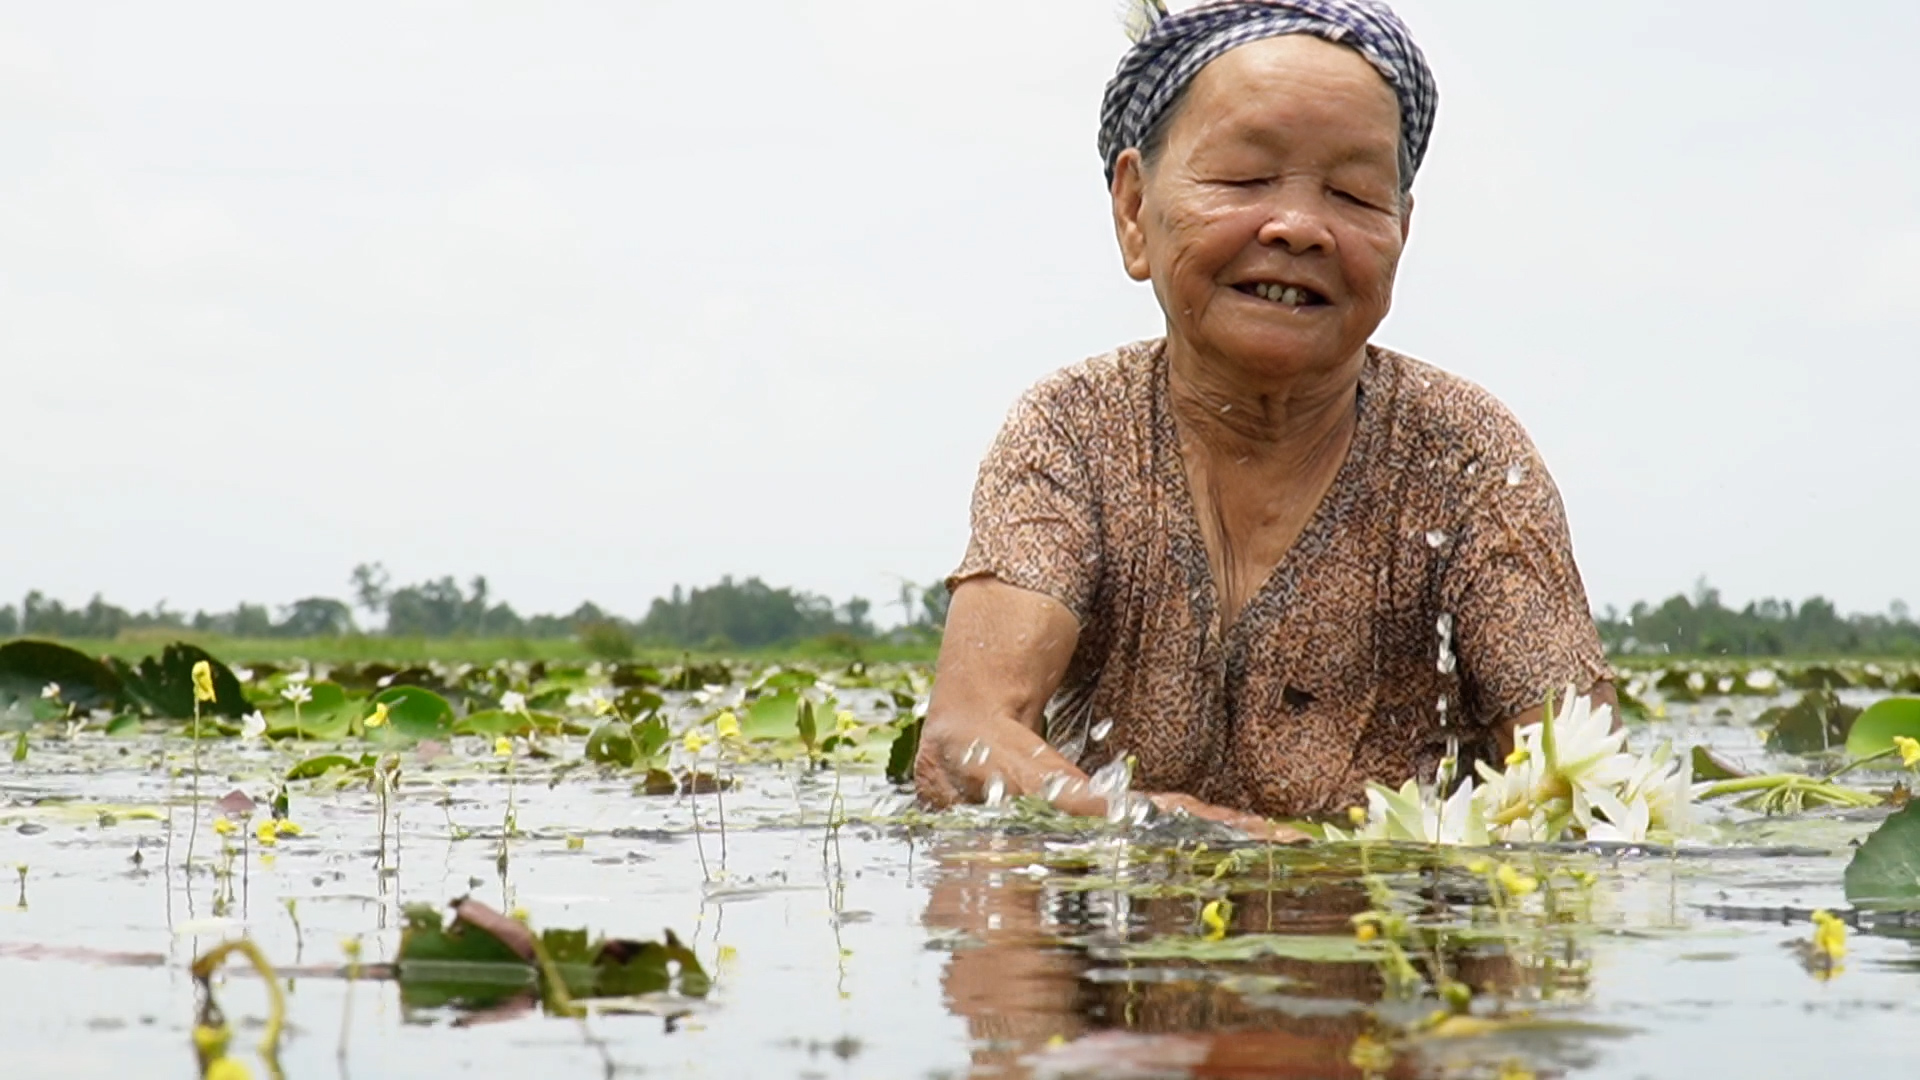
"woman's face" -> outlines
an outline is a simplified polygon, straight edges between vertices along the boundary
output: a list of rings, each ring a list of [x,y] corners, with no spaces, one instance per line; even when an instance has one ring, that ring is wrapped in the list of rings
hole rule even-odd
[[[1115,220],[1129,274],[1152,282],[1176,344],[1258,376],[1283,377],[1335,369],[1358,354],[1387,313],[1408,223],[1399,182],[1399,111],[1393,91],[1357,52],[1310,37],[1297,35],[1259,41],[1234,49],[1202,69],[1169,126],[1163,146],[1150,165],[1129,149],[1118,163],[1113,192]]]

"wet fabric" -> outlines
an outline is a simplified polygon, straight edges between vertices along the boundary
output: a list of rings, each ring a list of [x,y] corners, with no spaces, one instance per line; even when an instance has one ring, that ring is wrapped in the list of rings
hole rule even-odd
[[[1496,760],[1492,727],[1560,692],[1611,678],[1578,572],[1558,491],[1525,431],[1489,393],[1465,380],[1391,351],[1372,347],[1362,374],[1353,444],[1328,493],[1268,581],[1225,628],[1170,406],[1164,340],[1122,348],[1044,379],[1018,402],[984,461],[974,496],[971,545],[949,584],[987,576],[1055,598],[1076,616],[1081,634],[1065,680],[1048,709],[1046,737],[1085,769],[1134,754],[1138,789],[1179,792],[1272,816],[1335,813],[1362,801],[1364,782],[1427,778],[1456,741],[1466,775],[1473,760]]]
[[[1110,184],[1119,154],[1139,145],[1206,65],[1232,49],[1261,39],[1304,33],[1348,47],[1367,59],[1391,86],[1400,106],[1402,185],[1408,187],[1424,159],[1437,112],[1437,90],[1431,70],[1403,22],[1386,4],[1360,0],[1225,0],[1161,18],[1124,57],[1105,92],[1098,145]]]

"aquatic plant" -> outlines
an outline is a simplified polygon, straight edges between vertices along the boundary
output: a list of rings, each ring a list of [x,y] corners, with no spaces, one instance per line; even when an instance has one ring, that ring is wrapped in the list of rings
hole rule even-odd
[[[1451,773],[1451,762],[1443,763],[1435,784],[1425,786],[1410,780],[1397,791],[1375,782],[1367,786],[1368,804],[1363,822],[1352,833],[1328,826],[1327,838],[1479,846],[1495,842],[1550,842],[1569,839],[1636,842],[1681,833],[1690,822],[1693,792],[1687,761],[1664,742],[1645,757],[1627,751],[1625,729],[1616,730],[1612,709],[1569,691],[1557,712],[1549,706],[1542,720],[1516,731],[1516,746],[1501,770],[1477,762],[1480,786],[1470,776],[1448,793],[1439,781]]]

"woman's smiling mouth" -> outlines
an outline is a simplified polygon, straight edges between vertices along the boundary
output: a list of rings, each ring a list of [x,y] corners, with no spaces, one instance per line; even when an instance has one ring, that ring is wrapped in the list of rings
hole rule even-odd
[[[1238,291],[1257,298],[1287,306],[1298,307],[1324,306],[1329,302],[1326,297],[1307,287],[1270,282],[1250,282],[1232,286]]]

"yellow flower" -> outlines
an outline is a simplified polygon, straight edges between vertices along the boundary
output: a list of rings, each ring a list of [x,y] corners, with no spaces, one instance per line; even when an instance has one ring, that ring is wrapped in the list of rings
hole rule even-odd
[[[1530,757],[1530,752],[1526,747],[1522,746],[1517,748],[1506,757],[1505,764],[1510,768],[1526,762]]]
[[[698,728],[692,728],[687,731],[684,737],[683,744],[688,753],[698,754],[713,740]]]
[[[274,821],[270,818],[260,822],[255,831],[256,840],[263,846],[271,846],[275,844],[278,838],[278,832]]]
[[[1365,1034],[1361,1034],[1355,1040],[1349,1052],[1349,1063],[1364,1074],[1373,1075],[1384,1073],[1394,1064],[1394,1054],[1390,1048]]]
[[[1903,764],[1910,767],[1920,764],[1920,740],[1905,736],[1895,736],[1893,740]]]
[[[1378,939],[1378,927],[1373,921],[1360,922],[1355,931],[1356,939],[1363,943],[1368,943]]]
[[[497,738],[494,744],[494,755],[500,757],[512,757],[514,750],[512,740],[508,737],[502,736]]]
[[[195,1047],[202,1059],[210,1061],[223,1057],[230,1042],[231,1034],[230,1029],[224,1026],[216,1027],[204,1024],[197,1024],[191,1034]]]
[[[341,949],[346,958],[351,961],[356,960],[360,957],[362,949],[361,940],[357,937],[342,938]]]
[[[566,839],[566,850],[575,851],[583,849],[584,845],[584,838],[580,836],[568,836]]]
[[[1510,865],[1502,864],[1496,874],[1497,880],[1510,896],[1523,897],[1536,891],[1538,887],[1538,880],[1516,870]]]
[[[1813,938],[1813,949],[1830,962],[1837,962],[1845,957],[1847,929],[1843,920],[1824,910],[1817,910],[1811,915],[1815,927]]]
[[[859,729],[859,725],[853,712],[844,709],[836,712],[836,734],[844,737],[852,734]]]
[[[215,819],[213,826],[216,833],[222,836],[230,835],[236,831],[236,826],[230,819],[223,817]]]
[[[1368,820],[1368,812],[1365,807],[1357,806],[1348,807],[1347,814],[1350,823],[1356,827],[1364,827]]]
[[[202,1075],[202,1080],[252,1080],[250,1071],[244,1063],[230,1056],[222,1056],[209,1062]]]
[[[204,660],[193,663],[191,674],[196,702],[213,702],[216,698],[210,664]]]
[[[375,702],[373,713],[365,719],[364,724],[365,728],[376,728],[388,724],[390,708],[388,702]]]
[[[1223,939],[1227,933],[1233,909],[1232,902],[1224,899],[1217,899],[1208,902],[1202,909],[1201,920],[1206,927],[1205,940],[1216,941]]]
[[[277,835],[282,836],[301,836],[304,830],[290,819],[274,819],[274,828]]]
[[[724,711],[715,719],[716,731],[721,739],[739,739],[742,734],[740,723],[736,715],[731,711]]]

